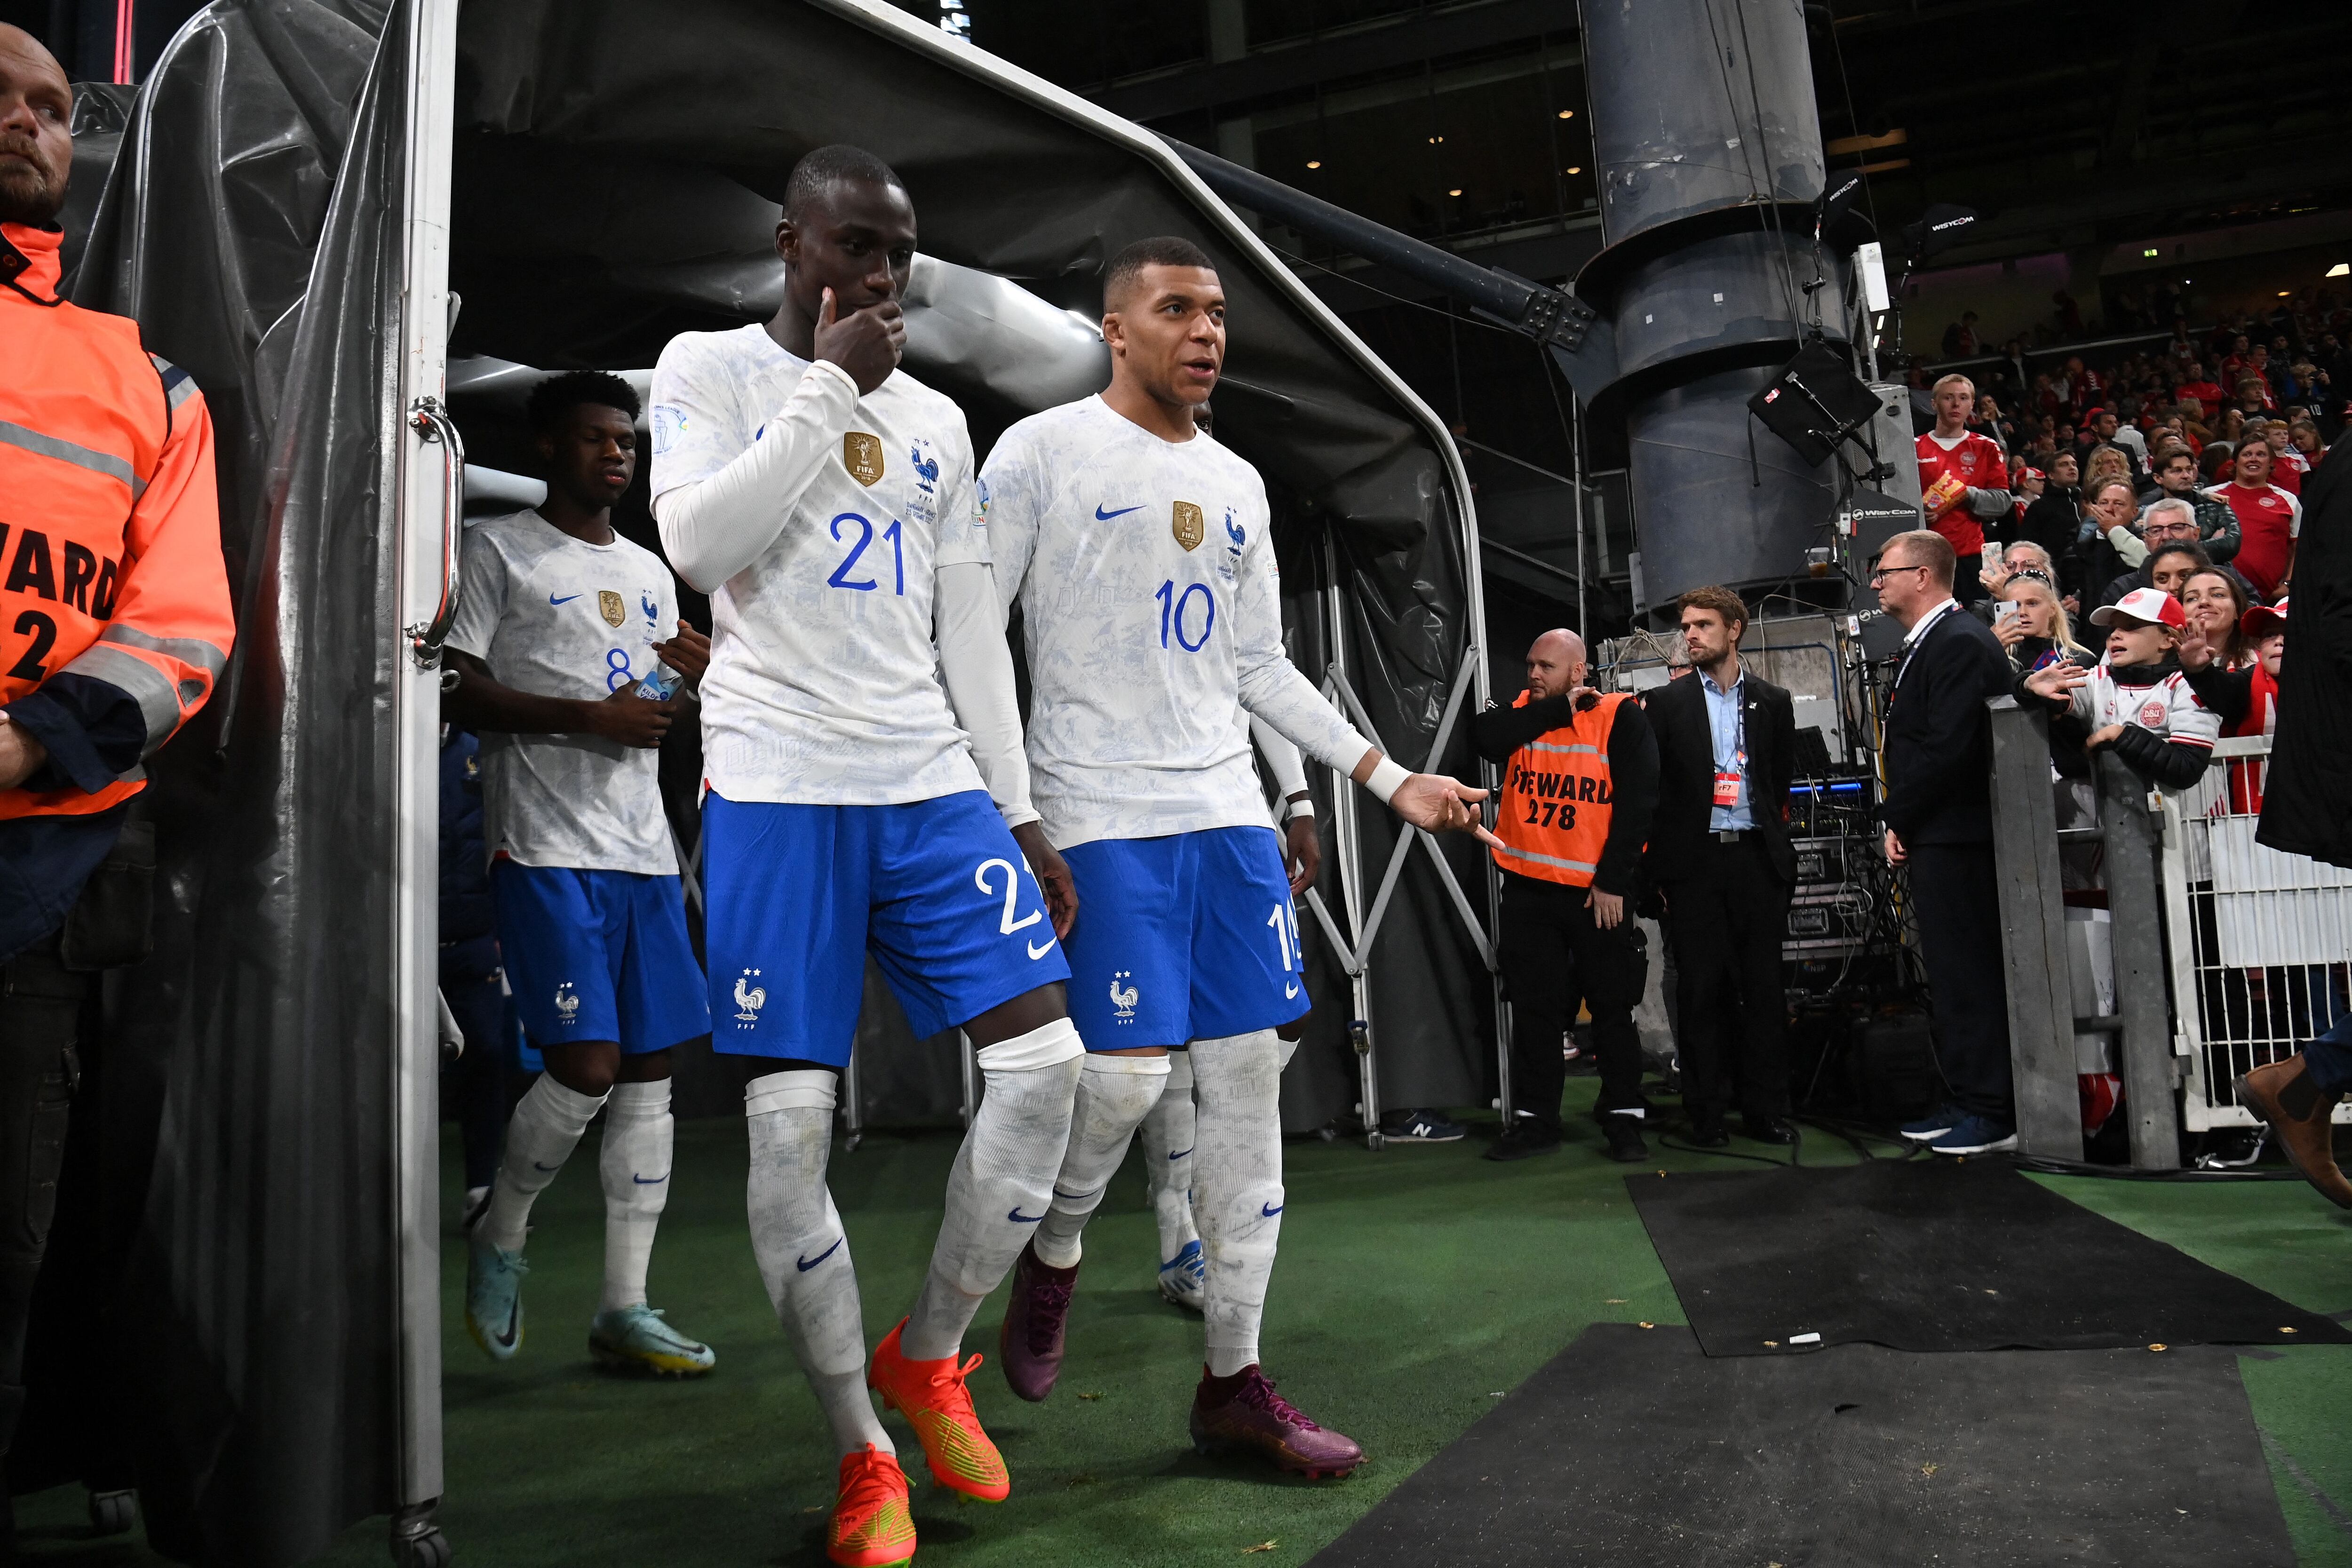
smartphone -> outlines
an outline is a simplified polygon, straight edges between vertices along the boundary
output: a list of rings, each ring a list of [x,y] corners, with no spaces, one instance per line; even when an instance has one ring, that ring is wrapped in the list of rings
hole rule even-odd
[[[1994,624],[1997,626],[2011,618],[2018,613],[2020,606],[2015,602],[2006,601],[1999,601],[1994,604],[1993,610]]]

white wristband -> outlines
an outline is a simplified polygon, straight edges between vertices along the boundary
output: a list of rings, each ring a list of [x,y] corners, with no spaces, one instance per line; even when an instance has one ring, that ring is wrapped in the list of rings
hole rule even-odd
[[[1286,822],[1303,817],[1311,819],[1316,816],[1313,801],[1309,798],[1292,802],[1285,801],[1284,818]]]
[[[1365,787],[1386,804],[1391,803],[1398,789],[1412,776],[1409,771],[1384,755],[1365,782]]]

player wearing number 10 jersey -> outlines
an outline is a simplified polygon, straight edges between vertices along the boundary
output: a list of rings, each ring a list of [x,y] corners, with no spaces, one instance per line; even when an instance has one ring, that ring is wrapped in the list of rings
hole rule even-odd
[[[715,1048],[744,1063],[753,1247],[774,1306],[832,1426],[842,1460],[828,1556],[849,1568],[903,1563],[916,1547],[904,1479],[866,1389],[908,1416],[940,1484],[984,1501],[1008,1495],[1006,1467],[974,1415],[957,1352],[979,1301],[1002,1280],[1043,1214],[1067,1133],[1082,1047],[1066,1011],[1059,928],[1070,920],[1069,877],[1030,808],[1012,672],[966,423],[954,404],[897,369],[917,224],[903,184],[884,163],[853,148],[813,152],[792,173],[778,238],[786,297],[770,322],[673,340],[654,374],[652,502],[674,565],[713,599],[714,650],[703,687],[709,968]],[[931,1268],[913,1310],[866,1359],[858,1295],[840,1221],[824,1184],[838,1072],[848,1061],[870,950],[921,1037],[961,1026],[978,1047],[987,1091],[954,1167]]]
[[[1190,1423],[1196,1446],[1251,1451],[1297,1473],[1341,1476],[1363,1458],[1355,1443],[1310,1421],[1278,1395],[1258,1368],[1257,1335],[1282,1214],[1277,1028],[1307,1011],[1295,909],[1251,761],[1245,710],[1320,761],[1366,784],[1419,826],[1475,829],[1480,791],[1433,775],[1408,774],[1358,734],[1284,658],[1267,499],[1256,470],[1193,424],[1192,410],[1213,393],[1224,351],[1223,294],[1207,256],[1187,240],[1162,237],[1127,247],[1106,270],[1104,333],[1114,368],[1107,393],[1017,422],[992,450],[985,472],[998,590],[1023,605],[1033,700],[1027,744],[1046,834],[1066,855],[1082,907],[1067,937],[1075,1014],[1089,1052],[1052,1206],[1020,1263],[1000,1342],[1008,1380],[1024,1398],[1044,1399],[1057,1375],[1081,1231],[1134,1131],[1167,1084],[1167,1048],[1188,1045],[1198,1105],[1193,1189],[1205,1259],[1205,1367]]]

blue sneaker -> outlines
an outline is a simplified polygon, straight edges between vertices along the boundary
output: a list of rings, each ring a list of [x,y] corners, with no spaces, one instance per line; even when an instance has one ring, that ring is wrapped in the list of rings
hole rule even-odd
[[[2017,1140],[2013,1125],[1978,1114],[1967,1113],[1960,1116],[1947,1134],[1930,1143],[1930,1150],[1937,1154],[1956,1156],[1973,1155],[2016,1149]]]
[[[1202,1244],[1196,1239],[1184,1244],[1175,1258],[1162,1264],[1158,1275],[1160,1292],[1168,1302],[1195,1312],[1203,1310],[1205,1285],[1205,1267]]]
[[[588,1343],[593,1362],[610,1370],[652,1373],[656,1375],[694,1376],[709,1373],[715,1364],[715,1354],[708,1346],[687,1338],[665,1322],[663,1311],[642,1303],[597,1314],[592,1322]]]
[[[506,1362],[518,1353],[525,1328],[519,1287],[529,1268],[520,1252],[499,1248],[478,1233],[468,1239],[466,1320],[470,1337],[495,1361]]]
[[[1916,1142],[1930,1143],[1949,1134],[1963,1114],[1955,1108],[1948,1105],[1937,1109],[1927,1117],[1904,1124],[1899,1130],[1902,1138]]]
[[[1462,1140],[1466,1134],[1463,1125],[1445,1120],[1432,1110],[1413,1110],[1402,1113],[1393,1121],[1384,1125],[1381,1131],[1384,1140],[1399,1142],[1445,1142]]]

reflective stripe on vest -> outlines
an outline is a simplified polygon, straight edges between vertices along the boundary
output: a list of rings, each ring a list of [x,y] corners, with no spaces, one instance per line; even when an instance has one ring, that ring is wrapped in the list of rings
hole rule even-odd
[[[1633,699],[1627,693],[1603,694],[1593,707],[1577,713],[1570,725],[1550,731],[1515,752],[1507,763],[1495,832],[1504,844],[1494,852],[1502,868],[1532,878],[1580,887],[1591,886],[1609,830],[1614,806],[1607,745],[1618,706]],[[1513,706],[1524,706],[1528,699],[1523,692]]]

